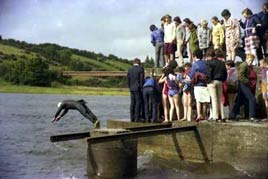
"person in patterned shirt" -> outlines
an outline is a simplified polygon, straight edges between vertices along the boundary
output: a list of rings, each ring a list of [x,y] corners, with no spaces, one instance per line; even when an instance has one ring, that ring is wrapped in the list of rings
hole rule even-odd
[[[233,19],[232,20],[230,11],[228,9],[224,9],[221,14],[224,19],[225,38],[226,49],[227,55],[227,60],[233,60],[234,62],[236,56],[235,52],[240,40],[240,27],[239,22],[235,19]]]

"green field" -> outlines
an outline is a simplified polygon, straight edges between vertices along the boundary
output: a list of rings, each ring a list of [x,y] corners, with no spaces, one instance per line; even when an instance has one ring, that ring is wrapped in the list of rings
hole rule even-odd
[[[12,85],[6,82],[2,81],[0,81],[0,93],[18,93],[39,94],[66,94],[87,95],[113,95],[111,96],[120,95],[125,96],[129,95],[129,90],[126,88],[105,88],[99,87],[101,88],[94,87],[74,86],[51,87],[36,87],[32,86],[16,85]]]

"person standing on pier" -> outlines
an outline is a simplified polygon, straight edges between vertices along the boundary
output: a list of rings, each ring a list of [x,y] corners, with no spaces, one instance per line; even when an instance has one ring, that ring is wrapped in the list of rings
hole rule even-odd
[[[157,96],[159,89],[158,84],[154,76],[154,74],[151,74],[151,76],[146,77],[143,87],[143,97],[145,114],[145,118],[146,122],[150,122],[154,123],[158,122],[157,100]],[[151,111],[150,109],[151,106]],[[153,120],[150,120],[151,119]]]
[[[230,11],[228,9],[224,9],[221,14],[224,19],[225,38],[226,49],[227,55],[227,60],[233,60],[234,62],[236,55],[236,49],[239,44],[240,38],[241,35],[239,22],[235,19],[233,19],[232,20]]]
[[[151,25],[150,28],[151,32],[151,42],[152,44],[155,48],[155,67],[159,68],[161,63],[161,66],[163,66],[164,48],[164,33],[162,29],[158,29],[155,25]]]
[[[202,20],[201,25],[200,29],[199,27],[198,30],[198,35],[199,47],[202,51],[204,56],[206,53],[207,49],[209,49],[211,42],[211,32],[209,27],[208,29],[208,24],[207,20]]]
[[[259,31],[257,30],[261,28],[261,21],[258,17],[257,15],[253,15],[253,12],[248,8],[247,8],[242,11],[242,15],[245,17],[245,21],[244,23],[240,21],[240,26],[244,29],[245,33],[245,53],[248,54],[252,54],[255,56],[257,55],[257,51],[259,51],[260,38],[257,33]],[[259,58],[258,60],[262,59],[262,55],[258,56],[260,57],[256,56]],[[257,62],[254,63],[257,64]]]
[[[194,87],[194,94],[196,102],[197,114],[196,122],[200,121],[205,119],[205,115],[206,113],[205,108],[206,110],[206,104],[210,102],[210,98],[209,93],[207,87],[207,76],[206,78],[207,70],[207,65],[205,61],[203,59],[203,52],[199,49],[193,52],[193,58],[194,62],[190,71],[189,76]]]
[[[216,49],[221,49],[223,48],[224,40],[224,29],[222,25],[216,16],[212,17],[212,21],[211,19],[213,25],[212,26],[212,40],[213,48]]]
[[[77,100],[79,101],[73,100],[65,100],[63,101],[58,103],[58,109],[56,113],[52,122],[53,123],[60,120],[64,115],[66,115],[69,110],[75,110],[79,111],[82,115],[88,119],[94,124],[94,128],[99,128],[100,126],[100,122],[97,118],[86,105],[86,101],[82,100]],[[61,111],[64,110],[63,112]]]
[[[237,115],[238,113],[239,115],[240,108],[242,105],[248,102],[249,106],[249,113],[250,121],[255,122],[253,121],[257,121],[256,118],[256,100],[254,95],[250,89],[250,67],[255,57],[253,54],[247,54],[246,61],[239,65],[238,70],[238,91],[232,111],[230,115],[230,118],[235,120]]]
[[[179,66],[183,66],[184,62],[182,51],[183,45],[185,41],[186,35],[186,31],[184,26],[181,21],[180,17],[176,16],[174,19],[175,24],[176,28],[176,37],[177,51],[178,59],[179,57],[178,64]]]
[[[132,67],[129,69],[127,74],[128,86],[130,90],[131,96],[130,112],[130,116],[131,122],[140,122],[141,118],[142,102],[142,92],[144,80],[144,69],[141,65],[141,63],[140,59],[136,58],[133,61],[133,67]]]
[[[262,72],[262,82],[261,87],[264,103],[265,101],[266,117],[266,118],[261,121],[264,122],[268,122],[268,87],[267,89],[268,85],[268,59],[265,58],[265,59],[260,60],[260,65]]]
[[[215,53],[213,49],[207,51],[207,57],[213,57],[211,58],[207,58],[207,74],[208,82],[207,86],[211,101],[212,107],[212,114],[213,120],[218,121],[220,118],[223,123],[226,120],[227,116],[225,116],[224,111],[224,105],[222,100],[223,90],[222,85],[225,80],[226,82],[227,76],[227,70],[224,62],[215,58]]]
[[[167,67],[169,62],[175,60],[175,52],[176,42],[175,44],[176,36],[176,27],[174,23],[172,21],[172,17],[170,15],[166,15],[165,17],[164,30],[164,51],[165,63],[165,67]]]

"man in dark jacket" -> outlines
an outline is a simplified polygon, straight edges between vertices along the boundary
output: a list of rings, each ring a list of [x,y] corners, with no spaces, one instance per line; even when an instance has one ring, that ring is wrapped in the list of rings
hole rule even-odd
[[[220,60],[215,57],[215,53],[213,49],[209,49],[211,50],[208,50],[206,55],[207,57],[207,66],[208,90],[210,95],[212,107],[212,116],[213,120],[217,120],[221,118],[223,121],[229,116],[225,116],[224,111],[224,107],[222,99],[222,84],[227,78],[227,71],[224,62]]]
[[[130,116],[131,122],[139,122],[141,118],[140,116],[142,108],[141,106],[142,102],[142,91],[144,79],[144,69],[141,65],[140,67],[141,61],[137,58],[136,57],[133,61],[133,67],[131,67],[128,71],[127,76],[128,82],[128,86],[130,90],[131,96],[130,112]]]
[[[53,120],[52,121],[53,124],[55,121],[59,121],[69,110],[75,110],[79,111],[82,115],[88,119],[94,124],[94,128],[98,128],[100,127],[100,123],[96,116],[92,113],[90,109],[86,106],[86,102],[83,100],[77,100],[79,101],[73,100],[65,100],[63,101],[58,103],[58,109],[55,115]],[[63,112],[61,111],[64,110]]]

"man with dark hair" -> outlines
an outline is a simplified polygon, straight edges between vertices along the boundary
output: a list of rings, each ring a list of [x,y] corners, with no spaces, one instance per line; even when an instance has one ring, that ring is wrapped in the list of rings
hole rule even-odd
[[[212,116],[213,120],[219,120],[221,115],[221,120],[224,121],[229,116],[225,116],[224,112],[224,108],[223,103],[221,99],[222,99],[223,92],[222,87],[223,82],[226,80],[227,76],[227,72],[224,61],[216,59],[217,58],[207,58],[207,65],[208,91],[211,99],[212,109]]]
[[[82,100],[77,100],[79,101],[73,100],[65,100],[63,101],[58,103],[58,109],[55,115],[53,120],[52,121],[53,124],[55,121],[59,121],[69,110],[75,110],[79,111],[82,115],[88,119],[94,124],[94,128],[99,128],[100,126],[100,122],[97,118],[86,105],[86,101]],[[64,110],[63,112],[61,111]]]
[[[220,49],[216,49],[215,51],[215,55],[216,59],[223,61],[225,61],[225,56],[224,51]]]
[[[193,52],[193,56],[195,56],[198,62],[198,59],[201,60],[203,59],[203,52],[200,50],[198,49]]]
[[[159,68],[161,63],[161,66],[163,66],[164,61],[163,56],[164,58],[164,33],[162,29],[158,29],[155,25],[151,25],[150,28],[151,32],[151,42],[155,48],[155,67]]]
[[[131,96],[130,112],[130,116],[131,122],[139,122],[141,118],[140,115],[141,111],[142,99],[142,93],[144,78],[144,69],[141,65],[141,63],[140,59],[136,58],[133,61],[133,67],[131,67],[128,71],[127,76],[128,82],[128,86],[130,90]]]

